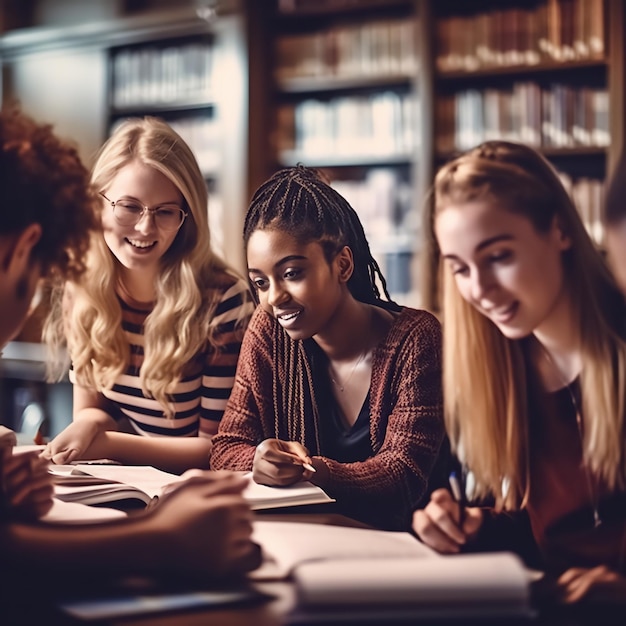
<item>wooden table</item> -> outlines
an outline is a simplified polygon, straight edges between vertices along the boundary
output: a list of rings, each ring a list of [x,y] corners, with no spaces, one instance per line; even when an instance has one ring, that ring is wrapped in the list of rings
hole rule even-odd
[[[180,611],[129,618],[119,618],[106,622],[97,622],[99,626],[308,626],[322,623],[312,620],[306,621],[303,616],[294,617],[293,612],[297,604],[294,584],[289,581],[254,582],[254,588],[268,595],[269,599],[251,604],[226,607]],[[609,616],[606,609],[586,611],[578,606],[564,611],[545,612],[531,621],[506,619],[507,626],[602,626],[606,624],[623,626],[624,611],[617,608],[617,621]],[[48,599],[38,604],[37,589],[30,589],[33,601],[26,604],[27,610],[19,614],[8,614],[0,605],[0,625],[5,626],[30,626],[43,623],[47,626],[73,626],[90,623],[95,626],[96,622],[89,622],[72,620],[53,608],[54,596],[50,595]],[[282,521],[316,523],[346,526],[365,527],[361,523],[331,512],[308,512],[319,510],[314,507],[300,507],[285,511],[264,511],[257,514],[260,519],[267,521]],[[421,621],[413,619],[391,621],[387,618],[376,621],[370,619],[354,621],[344,619],[339,622],[324,621],[324,626],[330,626],[334,623],[343,626],[407,626],[411,624],[433,624],[433,620]],[[465,626],[499,625],[501,620],[437,620],[436,625]]]

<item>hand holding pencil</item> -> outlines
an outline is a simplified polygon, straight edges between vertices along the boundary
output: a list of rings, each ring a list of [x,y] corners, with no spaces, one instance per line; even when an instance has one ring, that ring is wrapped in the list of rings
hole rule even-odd
[[[253,462],[253,478],[257,483],[278,486],[286,486],[304,480],[309,480],[317,473],[307,449],[298,442],[275,439],[267,439],[257,446]]]
[[[483,522],[483,511],[477,507],[468,507],[463,483],[459,475],[453,473],[450,477],[450,490],[442,488],[434,491],[428,504],[423,508],[415,511],[413,517],[413,529],[419,538],[427,545],[439,552],[447,554],[459,553],[465,545],[475,538]]]

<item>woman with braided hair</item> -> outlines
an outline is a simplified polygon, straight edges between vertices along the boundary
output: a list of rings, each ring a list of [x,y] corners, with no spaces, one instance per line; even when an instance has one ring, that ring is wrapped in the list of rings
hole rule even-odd
[[[250,279],[255,288],[259,303],[244,339],[234,388],[213,443],[211,467],[251,471],[256,482],[269,485],[287,485],[310,479],[337,500],[338,511],[382,528],[408,529],[411,513],[426,494],[429,478],[444,436],[442,414],[440,326],[435,317],[425,311],[399,306],[390,299],[382,273],[372,256],[358,216],[345,199],[321,179],[315,170],[299,166],[277,172],[255,192],[245,220],[244,235]]]

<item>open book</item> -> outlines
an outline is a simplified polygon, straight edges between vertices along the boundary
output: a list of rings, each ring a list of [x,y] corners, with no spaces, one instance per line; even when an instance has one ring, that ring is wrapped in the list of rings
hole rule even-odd
[[[269,580],[290,577],[295,581],[299,608],[290,623],[298,624],[298,610],[311,623],[345,619],[346,612],[366,623],[376,615],[379,619],[412,617],[527,616],[532,615],[530,597],[532,574],[513,553],[470,554],[445,556],[436,553],[408,533],[295,522],[254,521],[254,539],[261,545],[264,559],[260,568],[248,575],[255,580]]]
[[[420,560],[429,559],[438,559],[439,555],[407,533],[372,529],[303,522],[293,522],[254,520],[253,538],[262,548],[263,562],[260,568],[250,573],[250,577],[256,580],[280,580],[290,576],[305,563],[318,562],[330,567],[339,559],[364,559],[363,564],[367,559],[397,557],[408,557]]]
[[[385,615],[456,618],[517,616],[530,617],[533,613],[531,606],[531,574],[516,555],[507,552],[452,555],[431,559],[397,557],[341,559],[303,563],[294,570],[299,606],[303,609],[314,611],[327,618],[338,610],[355,609],[370,617],[374,613]]]
[[[179,476],[162,471],[150,466],[134,466],[78,464],[76,465],[52,465],[49,470],[53,475],[55,482],[55,497],[65,502],[75,502],[92,505],[119,502],[125,500],[137,500],[147,505],[154,498],[159,496],[167,485],[181,480]]]
[[[251,473],[245,473],[249,478],[249,483],[243,494],[253,510],[267,509],[334,502],[321,488],[308,481],[304,481],[283,487],[273,487],[259,484],[253,481]]]
[[[147,504],[163,493],[164,488],[171,484],[181,481],[181,476],[162,471],[150,466],[129,466],[105,464],[101,465],[87,464],[52,465],[49,470],[55,478],[55,496],[60,500],[67,502],[78,502],[84,504],[104,504],[133,499]],[[322,503],[334,501],[322,489],[309,482],[302,482],[286,487],[271,487],[255,483],[248,472],[249,483],[242,493],[254,510]]]

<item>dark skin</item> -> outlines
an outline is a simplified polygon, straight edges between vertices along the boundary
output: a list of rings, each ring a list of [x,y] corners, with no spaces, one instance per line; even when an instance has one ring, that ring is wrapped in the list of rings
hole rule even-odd
[[[353,425],[368,392],[371,379],[371,351],[384,335],[393,319],[391,314],[355,299],[348,288],[347,284],[354,270],[352,250],[346,245],[330,260],[319,242],[302,242],[287,232],[276,229],[260,229],[253,232],[248,241],[247,254],[249,276],[256,289],[260,305],[280,323],[292,339],[312,338],[326,355],[329,363],[329,377],[336,382],[333,390],[347,426]],[[298,442],[268,438],[257,446],[253,462],[253,478],[257,483],[284,486],[307,479],[323,488],[328,480],[328,469],[322,458],[310,455],[308,450]]]

